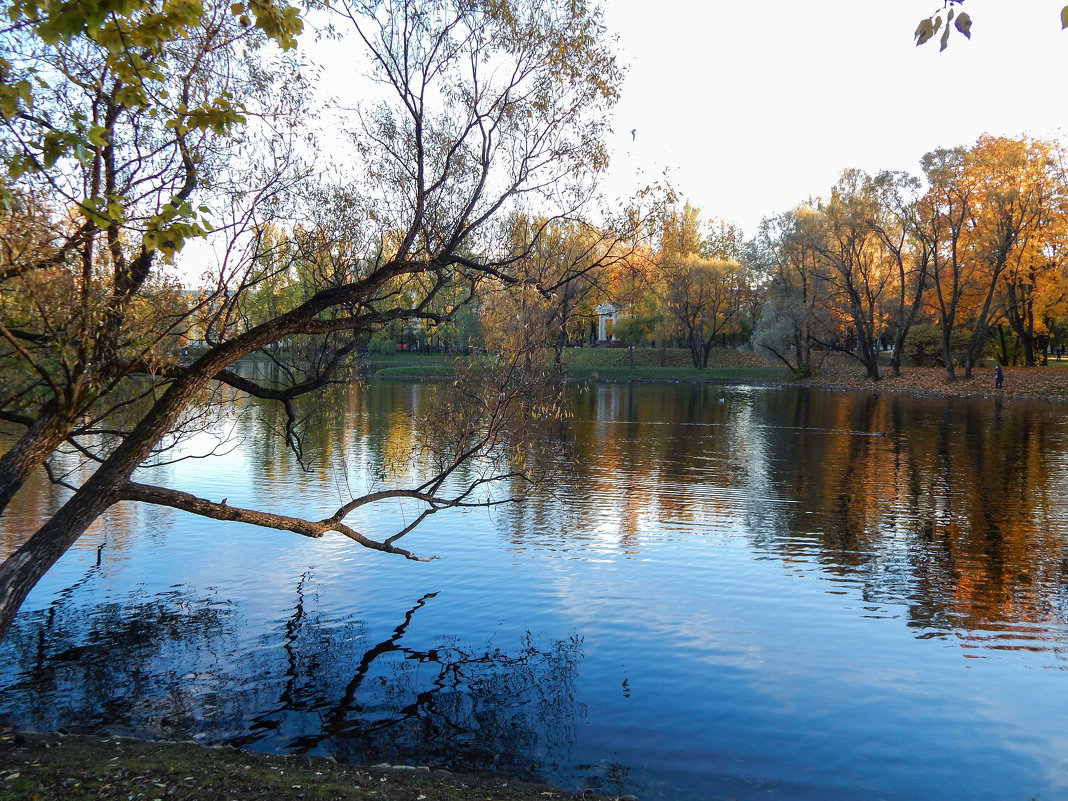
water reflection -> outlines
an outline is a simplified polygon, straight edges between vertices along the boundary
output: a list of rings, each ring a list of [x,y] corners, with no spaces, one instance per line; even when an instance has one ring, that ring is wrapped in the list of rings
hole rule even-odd
[[[153,598],[136,595],[121,603],[105,603],[88,610],[69,600],[95,578],[92,573],[46,609],[22,616],[6,636],[6,654],[17,670],[16,677],[0,693],[0,706],[16,706],[21,724],[40,730],[63,728],[86,731],[107,730],[126,733],[140,732],[161,736],[183,732],[188,736],[207,720],[213,719],[226,698],[213,685],[212,674],[227,651],[231,605],[218,597],[195,598],[178,587]]]
[[[575,390],[569,431],[576,464],[564,466],[554,493],[537,497],[501,517],[500,530],[515,549],[542,548],[568,552],[607,544],[635,557],[652,541],[713,533],[743,533],[760,554],[777,556],[786,566],[798,560],[817,562],[827,574],[861,582],[866,601],[905,604],[919,636],[971,633],[999,632],[997,647],[1035,647],[1058,640],[1068,620],[1068,473],[1065,417],[1047,404],[997,399],[927,399],[888,395],[628,384]],[[279,433],[285,427],[278,407],[252,403],[228,426],[241,446],[239,467],[256,478],[234,486],[234,476],[224,468],[215,481],[196,476],[205,494],[286,511],[296,500],[321,511],[349,492],[366,491],[409,455],[420,439],[419,425],[445,386],[384,383],[368,391],[339,391],[326,402],[299,412],[307,469],[292,459]],[[11,552],[62,494],[42,481],[31,481],[0,523],[3,555]],[[123,549],[142,513],[119,505],[81,546],[96,548],[105,529],[112,552]],[[187,478],[171,471],[180,486]]]
[[[443,559],[417,567],[329,538],[313,541],[119,505],[41,585],[0,650],[0,713],[37,727],[80,726],[164,737],[195,736],[264,750],[332,755],[349,761],[405,761],[533,775],[573,787],[609,789],[673,801],[719,798],[943,798],[1063,797],[1068,789],[1063,743],[1068,741],[1068,659],[1068,422],[1059,404],[687,385],[610,385],[574,389],[566,432],[573,455],[549,493],[486,514],[440,515],[411,536],[414,549]],[[243,445],[210,472],[191,461],[160,469],[158,480],[234,503],[316,515],[350,490],[365,491],[418,442],[420,421],[446,386],[383,383],[341,394],[304,434],[306,470],[270,435],[282,421],[254,402],[231,425]],[[53,500],[37,486],[16,499],[27,521]],[[359,521],[371,532],[405,517],[396,507]]]
[[[1000,401],[921,399],[898,395],[724,390],[714,387],[669,388],[628,385],[583,392],[576,396],[575,453],[581,468],[565,478],[556,498],[537,499],[515,510],[500,528],[515,547],[573,548],[606,541],[632,556],[662,537],[742,531],[759,553],[778,556],[786,566],[797,560],[816,561],[827,574],[861,582],[866,601],[907,605],[911,624],[924,636],[997,630],[1000,647],[1043,647],[1035,641],[1058,643],[1068,623],[1065,594],[1068,565],[1068,468],[1064,456],[1066,421],[1048,404],[1015,402],[1007,413]]]
[[[234,603],[178,587],[153,597],[136,591],[122,601],[86,609],[71,600],[98,576],[92,569],[81,582],[47,608],[19,618],[6,642],[17,678],[0,691],[0,707],[19,716],[20,724],[37,729],[99,730],[161,738],[201,737],[238,746],[293,753],[328,755],[353,763],[386,760],[490,771],[533,777],[546,759],[564,761],[583,711],[574,701],[574,674],[583,649],[580,635],[544,644],[529,631],[513,651],[488,644],[473,647],[462,635],[438,636],[432,645],[409,644],[408,628],[436,593],[418,599],[387,638],[371,644],[360,620],[327,618],[305,592],[312,575],[302,576],[295,590],[291,615],[237,654],[242,617]]]

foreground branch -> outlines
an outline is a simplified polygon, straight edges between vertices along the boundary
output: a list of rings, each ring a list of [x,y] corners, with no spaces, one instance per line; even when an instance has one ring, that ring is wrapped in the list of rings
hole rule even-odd
[[[312,538],[319,538],[331,531],[335,531],[370,549],[400,555],[410,560],[426,562],[438,557],[420,557],[405,549],[369,538],[341,522],[335,515],[320,521],[312,521],[297,517],[231,506],[224,501],[217,503],[185,492],[129,481],[117,488],[117,500],[135,501],[164,506],[219,520],[238,522],[279,530],[288,531]]]

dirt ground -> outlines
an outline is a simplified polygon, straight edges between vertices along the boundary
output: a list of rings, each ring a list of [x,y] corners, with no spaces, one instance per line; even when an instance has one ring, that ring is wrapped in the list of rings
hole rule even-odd
[[[516,782],[502,777],[456,774],[440,770],[394,766],[352,767],[324,759],[256,754],[227,747],[211,748],[189,743],[162,743],[103,736],[19,733],[6,728],[0,735],[0,801],[512,801],[586,799],[637,801],[633,796],[595,796],[591,793],[571,794],[543,785]]]
[[[1004,368],[1004,386],[1000,389],[995,388],[993,367],[976,368],[971,379],[962,378],[963,371],[959,370],[956,380],[949,382],[944,368],[902,367],[902,376],[891,376],[888,368],[884,368],[881,380],[873,383],[855,365],[824,367],[816,377],[797,382],[798,385],[836,389],[864,389],[882,392],[899,392],[920,396],[978,396],[1027,397],[1049,399],[1068,399],[1068,364],[1034,368],[1012,367]]]

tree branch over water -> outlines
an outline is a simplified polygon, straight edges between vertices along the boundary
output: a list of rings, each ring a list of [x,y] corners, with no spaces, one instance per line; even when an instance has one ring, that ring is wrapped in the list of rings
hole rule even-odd
[[[460,310],[476,308],[480,292],[530,284],[521,267],[538,242],[511,237],[515,219],[537,207],[540,217],[569,219],[593,197],[594,178],[607,162],[602,139],[621,78],[598,13],[581,3],[521,1],[456,6],[436,0],[386,0],[345,4],[335,12],[336,30],[355,37],[353,70],[367,69],[382,91],[338,123],[352,150],[343,179],[327,180],[301,162],[310,124],[322,109],[309,108],[299,61],[277,53],[258,59],[272,40],[286,53],[303,23],[286,0],[242,10],[216,0],[191,8],[180,2],[157,9],[118,3],[105,27],[90,20],[58,34],[34,5],[11,0],[5,52],[3,123],[9,176],[0,228],[0,363],[11,380],[0,416],[25,430],[0,461],[0,513],[22,484],[72,437],[95,468],[86,480],[62,479],[78,490],[0,569],[0,634],[34,584],[103,512],[122,499],[158,503],[221,519],[237,519],[314,536],[326,522],[229,507],[182,492],[131,481],[132,473],[233,405],[239,393],[220,392],[220,383],[284,406],[284,438],[303,461],[298,403],[323,391],[345,373],[348,358],[366,337],[393,324],[445,325]],[[559,381],[535,349],[502,352],[504,383],[466,383],[441,419],[426,427],[416,463],[427,471],[409,487],[382,490],[428,504],[419,521],[438,509],[490,504],[480,493],[493,482],[530,476],[531,425],[558,414]],[[202,237],[217,244],[218,268],[195,298],[176,287],[166,265],[187,242]],[[308,357],[307,365],[278,359],[278,385],[246,379],[233,368],[238,359],[279,348]],[[411,556],[393,543],[412,526],[378,539],[345,527],[341,513],[331,525],[362,545]],[[205,343],[190,359],[180,355],[183,338]],[[47,85],[30,81],[41,64],[51,65]],[[143,43],[136,53],[109,39],[115,35]],[[609,234],[624,243],[632,231]]]

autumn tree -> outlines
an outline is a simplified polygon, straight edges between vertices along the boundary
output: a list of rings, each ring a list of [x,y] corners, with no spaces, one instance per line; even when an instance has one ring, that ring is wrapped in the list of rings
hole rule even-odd
[[[929,253],[934,303],[940,329],[942,358],[949,382],[955,380],[955,357],[952,344],[958,320],[967,305],[975,267],[968,257],[966,245],[968,224],[975,201],[974,194],[963,178],[966,151],[962,148],[932,150],[920,160],[930,188],[919,202],[919,222],[914,233]]]
[[[685,202],[681,208],[670,205],[661,210],[657,246],[648,271],[650,298],[655,310],[648,310],[648,317],[657,321],[657,332],[661,338],[679,343],[690,350],[695,368],[706,368],[712,347],[717,340],[724,341],[727,335],[737,333],[748,296],[748,284],[743,266],[735,257],[741,254],[741,232],[723,222],[715,228],[715,221],[703,222],[699,209]]]
[[[746,253],[746,241],[744,233],[738,225],[725,220],[712,218],[708,222],[708,233],[703,237],[699,250],[700,254],[706,258],[723,260],[744,261]]]
[[[701,245],[701,255],[709,259],[734,262],[738,265],[743,304],[737,326],[737,341],[744,343],[751,341],[753,332],[761,315],[762,304],[764,299],[757,286],[758,280],[750,260],[749,243],[740,225],[722,219],[712,218],[707,221],[707,231]]]
[[[878,360],[878,341],[883,322],[881,312],[882,300],[893,278],[880,240],[871,225],[878,201],[866,176],[858,170],[846,170],[832,191],[831,198],[818,214],[805,218],[803,228],[809,239],[809,246],[821,256],[817,264],[817,272],[825,283],[835,310],[851,333],[820,344],[847,353],[862,364],[869,379],[880,379]]]
[[[1034,366],[1044,351],[1048,338],[1047,320],[1062,314],[1066,294],[1064,278],[1064,229],[1068,205],[1052,170],[1058,162],[1052,143],[1026,139],[996,139],[983,137],[972,152],[982,169],[982,192],[980,209],[976,216],[977,255],[987,263],[993,288],[992,303],[997,306],[1020,342],[1025,366]],[[971,350],[976,359],[981,352],[977,343]]]
[[[818,267],[820,255],[810,244],[805,234],[805,218],[817,212],[812,208],[800,207],[792,211],[762,221],[757,234],[747,247],[749,262],[754,268],[764,301],[753,339],[756,345],[799,377],[809,377],[816,373],[823,359],[830,351],[818,344],[833,339],[836,326],[830,316],[830,299],[827,286]]]
[[[688,348],[696,368],[707,368],[711,351],[717,340],[737,330],[745,299],[746,289],[741,266],[737,261],[716,260],[684,255],[669,263],[662,279],[663,303],[673,332]]]
[[[869,179],[869,187],[875,198],[869,225],[877,237],[896,274],[891,284],[885,302],[886,316],[893,338],[891,357],[892,375],[899,376],[902,357],[910,329],[920,316],[927,293],[932,254],[924,238],[915,234],[919,225],[917,214],[917,202],[921,187],[919,179],[902,172],[890,172],[884,171]]]
[[[661,230],[659,234],[659,250],[670,257],[701,254],[707,240],[702,231],[702,223],[700,209],[686,202],[681,209],[675,208],[664,209],[660,220]]]
[[[983,137],[970,150],[936,151],[923,159],[931,182],[925,214],[926,236],[934,246],[932,272],[942,327],[944,357],[951,381],[953,377],[953,364],[948,341],[958,327],[967,332],[968,340],[962,359],[967,378],[986,351],[998,293],[1014,259],[1023,257],[1028,241],[1041,238],[1040,231],[1053,206],[1052,183],[1047,178],[1048,148],[1026,139]]]
[[[568,216],[589,196],[590,177],[607,163],[601,143],[606,109],[615,100],[619,74],[596,13],[580,2],[455,4],[441,0],[372,0],[336,6],[336,26],[359,42],[357,69],[366,69],[378,87],[351,120],[356,179],[323,188],[320,224],[307,224],[303,257],[329,258],[338,269],[314,294],[260,322],[240,315],[240,298],[258,269],[257,236],[234,236],[237,245],[219,276],[220,298],[211,313],[216,324],[206,350],[192,363],[167,361],[142,374],[144,402],[108,432],[106,448],[78,438],[74,426],[98,392],[99,360],[78,354],[141,353],[146,349],[122,349],[122,324],[159,272],[159,259],[205,228],[196,198],[203,162],[217,151],[195,149],[198,138],[247,130],[250,137],[274,133],[246,123],[233,90],[202,80],[212,60],[173,56],[218,31],[225,35],[212,55],[240,76],[246,38],[271,36],[288,46],[299,25],[295,10],[258,3],[245,7],[168,3],[161,8],[141,3],[74,20],[74,6],[10,7],[8,40],[59,65],[93,60],[97,84],[88,81],[89,106],[69,109],[69,123],[58,139],[21,82],[14,82],[20,102],[4,107],[10,138],[4,153],[14,179],[67,190],[73,201],[50,214],[72,213],[72,223],[58,226],[51,247],[65,256],[2,266],[5,278],[55,271],[77,292],[87,292],[95,321],[71,348],[83,379],[68,391],[30,347],[49,348],[51,332],[8,329],[2,335],[41,381],[20,394],[21,416],[8,418],[27,431],[14,449],[24,455],[0,466],[9,485],[45,463],[64,440],[95,464],[89,479],[64,481],[72,495],[0,568],[0,631],[5,630],[32,586],[104,510],[121,501],[154,503],[215,519],[246,522],[315,537],[337,530],[365,547],[416,558],[396,542],[411,526],[377,539],[344,524],[355,508],[390,496],[425,502],[428,512],[473,503],[472,492],[494,476],[514,476],[517,448],[508,439],[527,415],[544,416],[552,401],[525,390],[515,358],[489,383],[475,383],[463,408],[431,443],[436,471],[423,483],[352,499],[315,521],[274,511],[248,509],[133,480],[132,475],[164,443],[205,392],[221,381],[256,396],[284,402],[323,385],[330,371],[284,386],[259,386],[229,369],[238,359],[287,339],[359,336],[396,321],[440,321],[444,314],[436,302],[444,288],[489,277],[506,285],[523,284],[512,268],[526,255],[510,238],[509,215],[535,206]],[[458,489],[449,483],[461,466],[486,451],[501,455],[490,474]],[[146,156],[163,177],[148,188],[120,188],[147,175]],[[161,116],[160,139],[138,138]],[[148,207],[135,217],[120,204],[135,201]],[[58,84],[53,104],[63,107]]]
[[[611,296],[622,274],[629,270],[642,237],[642,216],[632,208],[614,218],[606,212],[601,213],[607,224],[595,225],[584,219],[532,219],[522,216],[513,219],[513,237],[525,256],[515,265],[515,273],[523,276],[523,283],[536,290],[536,296],[526,297],[520,293],[491,296],[492,308],[487,306],[484,322],[496,329],[519,326],[541,329],[554,350],[556,363],[561,363],[563,349],[572,342],[582,342],[595,316],[594,308],[600,300]],[[499,340],[506,335],[498,329],[493,337]]]

